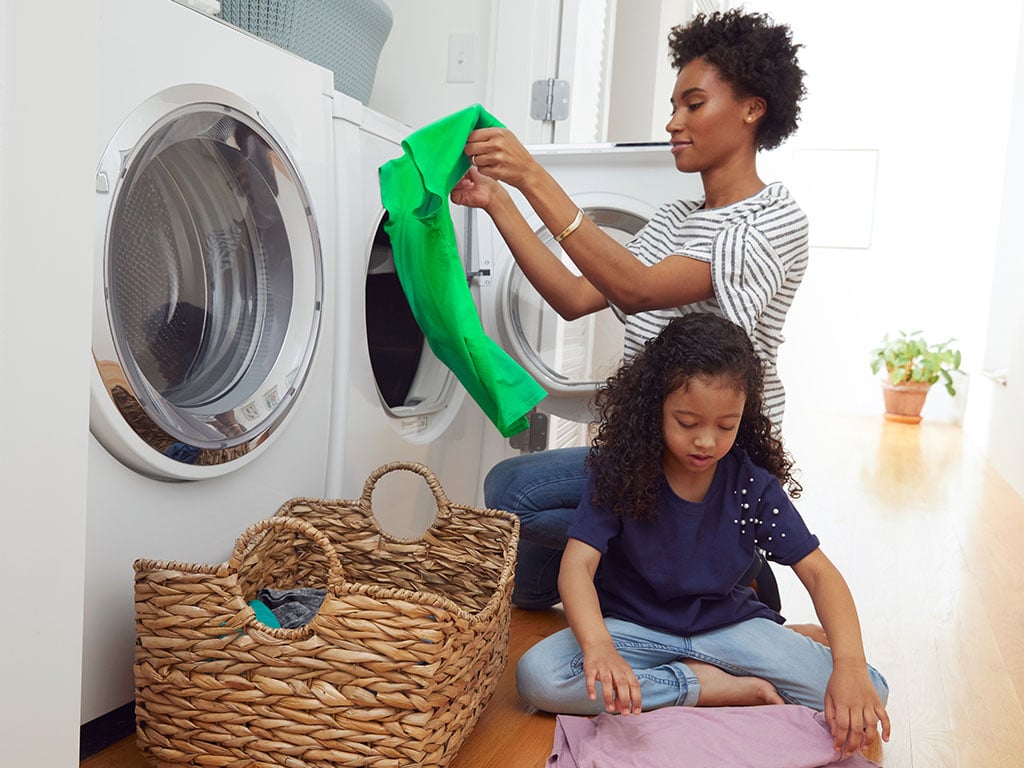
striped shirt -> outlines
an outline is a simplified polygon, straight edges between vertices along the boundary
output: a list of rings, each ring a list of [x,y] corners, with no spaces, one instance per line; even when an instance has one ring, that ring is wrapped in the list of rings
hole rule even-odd
[[[781,426],[785,403],[784,389],[777,371],[777,352],[784,339],[782,332],[786,316],[805,272],[808,259],[808,219],[783,185],[775,182],[749,198],[718,209],[704,210],[701,201],[673,201],[663,205],[626,246],[643,264],[654,265],[670,255],[678,254],[710,263],[715,299],[671,308],[642,312],[626,317],[624,357],[629,360],[674,317],[694,312],[709,312],[720,315],[744,328],[765,365],[765,398],[767,413],[777,429]]]

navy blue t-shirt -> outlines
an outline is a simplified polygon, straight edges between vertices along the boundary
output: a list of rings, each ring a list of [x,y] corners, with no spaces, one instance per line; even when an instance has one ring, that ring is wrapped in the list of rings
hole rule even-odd
[[[593,478],[589,479],[568,535],[592,546],[602,553],[602,569],[597,588],[603,614],[682,636],[691,635],[761,616],[783,624],[784,618],[758,600],[751,587],[737,584],[751,563],[756,548],[762,550],[768,560],[792,566],[819,546],[819,539],[810,532],[776,477],[754,464],[743,450],[735,447],[717,464],[712,484],[703,502],[693,503],[678,497],[663,478],[657,520],[641,521],[621,517],[590,502],[595,487]]]

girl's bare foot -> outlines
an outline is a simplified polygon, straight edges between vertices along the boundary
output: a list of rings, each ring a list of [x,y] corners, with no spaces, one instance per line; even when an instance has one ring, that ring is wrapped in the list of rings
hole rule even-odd
[[[700,690],[697,706],[735,706],[781,704],[785,703],[772,684],[761,678],[745,676],[735,676],[713,665],[688,658],[685,662],[690,668],[700,683]]]

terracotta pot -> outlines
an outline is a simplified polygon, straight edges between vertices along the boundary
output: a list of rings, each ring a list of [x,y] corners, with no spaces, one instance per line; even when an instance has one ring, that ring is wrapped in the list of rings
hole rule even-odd
[[[931,384],[915,382],[893,385],[887,380],[883,379],[881,383],[886,412],[885,419],[893,421],[915,424],[920,422],[922,418],[920,414]]]

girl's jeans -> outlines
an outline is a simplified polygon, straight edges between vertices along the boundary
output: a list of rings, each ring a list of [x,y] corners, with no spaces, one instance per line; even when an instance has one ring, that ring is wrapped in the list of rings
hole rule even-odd
[[[819,711],[824,711],[824,695],[832,670],[832,657],[828,648],[769,619],[756,618],[686,638],[608,617],[605,621],[617,649],[634,670],[640,683],[643,711],[666,706],[695,706],[700,692],[698,680],[686,663],[686,659],[705,661],[734,675],[759,677],[772,683],[787,703],[804,705]],[[517,685],[521,696],[528,703],[546,712],[575,715],[596,715],[605,709],[598,682],[598,698],[592,702],[587,696],[583,667],[583,655],[571,630],[567,628],[540,641],[522,656],[517,667]],[[888,684],[879,672],[868,665],[868,672],[883,704],[888,698]]]

